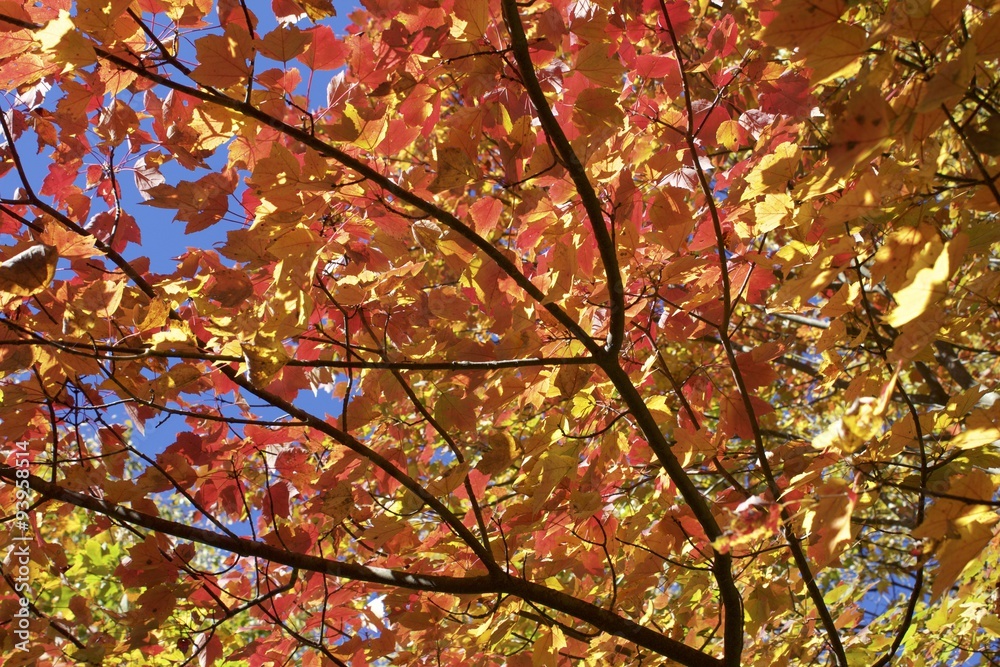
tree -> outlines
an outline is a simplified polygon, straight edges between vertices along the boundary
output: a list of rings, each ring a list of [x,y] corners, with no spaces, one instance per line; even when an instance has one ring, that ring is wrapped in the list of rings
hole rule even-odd
[[[4,84],[0,291],[0,410],[4,567],[0,635],[7,664],[478,664],[868,665],[991,662],[1000,657],[996,523],[1000,414],[997,396],[1000,19],[995,3],[811,0],[704,1],[368,1],[337,34],[331,0],[273,0],[271,9],[238,0],[44,0],[0,3],[0,77]],[[163,215],[198,242],[173,262],[161,254]],[[135,436],[171,415],[177,430],[157,452],[138,446]]]

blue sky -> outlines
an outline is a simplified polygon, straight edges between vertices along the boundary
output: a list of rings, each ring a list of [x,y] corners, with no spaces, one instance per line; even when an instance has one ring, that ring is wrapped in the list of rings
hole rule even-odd
[[[129,259],[143,255],[150,257],[152,272],[171,272],[176,265],[175,259],[185,253],[189,247],[212,248],[225,240],[226,232],[242,227],[244,215],[240,202],[244,187],[242,181],[230,199],[230,211],[224,220],[202,231],[184,235],[185,222],[173,221],[171,211],[144,205],[132,179],[121,179],[127,183],[127,207],[139,221],[143,236],[142,248],[132,247],[126,255]],[[134,433],[135,444],[145,453],[155,453],[172,443],[177,432],[185,429],[184,417],[165,415],[146,427],[145,434]],[[300,392],[297,404],[320,415],[327,413],[339,414],[340,403],[321,390],[316,395],[309,391]],[[313,110],[324,105],[326,86],[334,72],[319,72],[311,78],[311,88],[306,85],[310,80],[304,71],[304,80],[298,92],[309,97]],[[250,0],[248,6],[258,19],[257,32],[262,36],[276,27],[277,23],[268,3]],[[205,172],[188,172],[172,162],[161,171],[170,184],[203,176]],[[355,9],[340,11],[341,3],[335,3],[338,7],[338,17],[322,21],[342,37],[349,22],[346,15]],[[262,419],[279,419],[284,416],[280,411],[262,406],[255,412]],[[215,167],[226,163],[226,149],[222,146],[208,162]],[[266,65],[258,63],[257,71],[282,65],[258,56]],[[303,20],[298,23],[303,28],[309,25],[309,21]]]

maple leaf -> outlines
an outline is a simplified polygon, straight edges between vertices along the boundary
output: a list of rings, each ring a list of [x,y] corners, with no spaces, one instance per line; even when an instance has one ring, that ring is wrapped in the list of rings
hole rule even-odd
[[[60,10],[58,17],[52,20],[41,30],[36,33],[35,37],[39,42],[44,52],[52,55],[53,61],[64,66],[64,70],[68,70],[82,67],[93,64],[96,60],[96,54],[92,44],[83,36],[66,10]]]
[[[53,279],[59,255],[55,247],[51,245],[36,245],[18,253],[0,264],[0,292],[21,296],[31,296],[47,288]]]
[[[224,88],[244,83],[248,80],[250,69],[248,62],[252,55],[253,49],[251,38],[246,30],[234,24],[230,24],[223,35],[207,35],[199,39],[195,44],[198,54],[198,66],[190,73],[194,79],[206,85]]]
[[[993,538],[994,532],[992,528],[1000,519],[985,506],[975,504],[975,500],[989,501],[993,494],[996,485],[982,471],[974,471],[971,475],[955,478],[948,491],[968,501],[945,499],[938,500],[928,512],[924,520],[913,532],[914,536],[930,540],[939,564],[931,591],[933,597],[939,597],[958,577],[964,568],[986,545]]]
[[[243,344],[242,348],[247,368],[247,372],[251,382],[256,386],[266,386],[288,361],[288,356],[280,346],[272,346]]]

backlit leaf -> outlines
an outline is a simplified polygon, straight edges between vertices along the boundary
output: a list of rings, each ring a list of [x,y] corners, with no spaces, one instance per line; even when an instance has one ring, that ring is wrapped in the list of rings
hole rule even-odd
[[[52,281],[54,276],[58,255],[57,249],[53,246],[47,245],[35,245],[0,263],[0,292],[6,293],[18,296],[30,296],[46,289]]]
[[[252,42],[245,29],[231,24],[223,35],[206,35],[195,42],[199,63],[192,73],[192,77],[200,83],[214,87],[225,88],[246,83],[250,71],[248,62],[253,52]]]
[[[96,55],[92,43],[83,36],[66,10],[60,10],[58,17],[48,23],[43,29],[36,33],[36,37],[44,51],[52,54],[54,61],[63,65],[65,69],[71,69],[83,67],[93,64],[96,60]]]

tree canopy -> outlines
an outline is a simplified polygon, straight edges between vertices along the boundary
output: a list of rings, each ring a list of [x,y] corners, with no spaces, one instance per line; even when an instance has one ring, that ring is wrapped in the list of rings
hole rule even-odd
[[[874,665],[985,664],[1000,660],[998,314],[1000,295],[1000,12],[994,2],[949,0],[366,0],[345,19],[330,0],[0,0],[0,437],[0,542],[5,554],[0,592],[0,645],[5,665],[655,665]],[[189,234],[186,252],[167,250]]]

